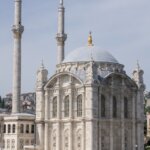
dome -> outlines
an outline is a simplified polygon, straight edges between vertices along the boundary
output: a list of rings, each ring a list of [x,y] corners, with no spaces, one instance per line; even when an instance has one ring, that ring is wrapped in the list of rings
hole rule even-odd
[[[85,62],[93,60],[93,61],[102,62],[117,63],[119,62],[110,54],[110,53],[106,51],[101,49],[101,48],[94,46],[86,46],[84,47],[83,47],[76,49],[73,51],[67,56],[66,57],[63,62],[63,63],[70,62]]]

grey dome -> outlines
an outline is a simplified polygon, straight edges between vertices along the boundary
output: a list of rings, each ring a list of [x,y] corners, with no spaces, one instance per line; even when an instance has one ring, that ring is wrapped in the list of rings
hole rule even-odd
[[[82,62],[94,60],[93,61],[103,62],[118,63],[118,61],[108,52],[99,48],[100,47],[92,46],[86,46],[84,47],[83,47],[76,49],[73,51],[67,56],[66,57],[63,62],[63,63],[70,62]]]

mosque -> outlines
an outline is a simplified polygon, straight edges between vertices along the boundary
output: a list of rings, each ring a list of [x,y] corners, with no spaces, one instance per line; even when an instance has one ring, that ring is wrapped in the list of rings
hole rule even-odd
[[[57,44],[57,58],[56,73],[49,78],[47,69],[45,69],[43,63],[37,72],[36,81],[36,110],[35,115],[20,112],[20,107],[19,107],[21,91],[21,39],[24,28],[21,22],[21,6],[22,0],[15,0],[15,18],[12,30],[14,37],[13,66],[13,96],[12,111],[11,115],[0,115],[0,132],[0,148],[4,150],[88,150],[144,150],[144,119],[143,94],[145,87],[143,80],[143,71],[138,65],[133,71],[132,77],[129,77],[124,70],[124,65],[120,64],[110,53],[94,45],[92,39],[92,35],[89,34],[87,45],[72,51],[68,56],[64,56],[65,44],[67,37],[65,33],[65,10],[63,0],[60,0],[58,11],[58,32],[56,36]]]

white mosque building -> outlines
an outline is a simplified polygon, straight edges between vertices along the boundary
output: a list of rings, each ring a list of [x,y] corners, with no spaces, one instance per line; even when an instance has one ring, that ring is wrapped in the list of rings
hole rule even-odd
[[[48,79],[48,71],[45,69],[43,63],[37,72],[36,91],[36,111],[35,115],[20,113],[19,106],[21,91],[21,37],[24,29],[21,23],[21,6],[22,0],[15,0],[15,18],[14,25],[12,30],[14,35],[13,70],[13,96],[12,115],[1,115],[0,117],[1,123],[0,148],[4,150],[29,150],[33,149],[40,150],[144,150],[144,131],[143,94],[145,87],[143,80],[143,70],[140,69],[139,64],[133,72],[132,79],[127,75],[124,69],[124,65],[120,64],[110,53],[94,45],[92,41],[92,36],[90,33],[88,40],[87,45],[72,51],[68,56],[64,56],[65,44],[67,37],[65,33],[64,18],[64,7],[63,0],[60,0],[58,11],[58,32],[56,37],[58,50],[57,57],[56,73]]]

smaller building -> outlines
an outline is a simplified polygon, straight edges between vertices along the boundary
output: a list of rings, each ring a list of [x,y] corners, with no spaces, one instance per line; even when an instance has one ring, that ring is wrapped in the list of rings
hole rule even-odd
[[[4,149],[4,150],[8,149],[13,150],[23,150],[25,145],[34,145],[35,143],[35,126],[34,122],[35,116],[31,114],[23,113],[19,113],[17,114],[5,115],[1,115],[0,118],[1,124],[0,124],[1,129],[0,138],[0,148]]]

